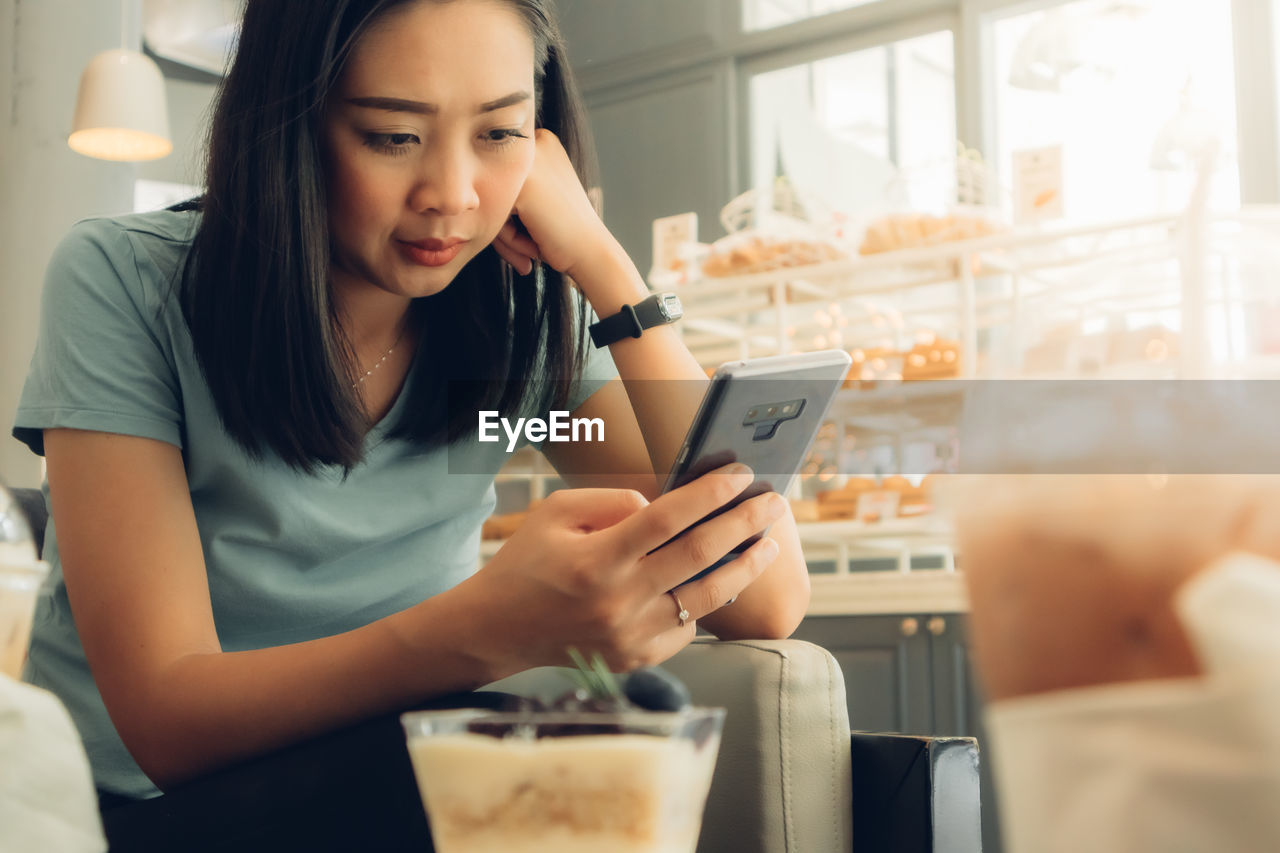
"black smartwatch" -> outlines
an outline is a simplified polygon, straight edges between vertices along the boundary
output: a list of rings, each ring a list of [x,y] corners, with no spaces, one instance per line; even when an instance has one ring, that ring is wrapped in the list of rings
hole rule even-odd
[[[634,305],[626,305],[617,313],[590,325],[589,331],[596,348],[602,348],[627,336],[639,338],[645,329],[674,322],[682,317],[683,311],[678,297],[673,293],[657,293]]]

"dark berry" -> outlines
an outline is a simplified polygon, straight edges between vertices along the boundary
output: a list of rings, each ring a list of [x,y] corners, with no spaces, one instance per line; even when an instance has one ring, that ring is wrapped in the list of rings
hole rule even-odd
[[[657,667],[634,670],[627,678],[624,689],[627,699],[639,707],[652,711],[678,711],[689,706],[691,702],[691,696],[685,684],[671,674]]]

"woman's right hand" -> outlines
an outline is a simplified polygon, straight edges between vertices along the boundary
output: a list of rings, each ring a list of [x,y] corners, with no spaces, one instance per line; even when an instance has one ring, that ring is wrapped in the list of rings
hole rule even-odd
[[[616,672],[663,662],[693,640],[696,621],[732,600],[773,562],[779,550],[774,540],[763,538],[737,559],[680,588],[678,595],[691,618],[681,627],[674,599],[668,593],[753,535],[761,532],[786,510],[785,499],[771,492],[753,498],[670,541],[682,531],[733,499],[753,481],[752,472],[744,466],[731,464],[649,502],[636,491],[617,489],[569,489],[555,492],[530,513],[525,522],[482,570],[465,583],[475,615],[471,649],[497,678],[535,666],[568,664],[567,649],[574,646],[587,655],[598,651]]]

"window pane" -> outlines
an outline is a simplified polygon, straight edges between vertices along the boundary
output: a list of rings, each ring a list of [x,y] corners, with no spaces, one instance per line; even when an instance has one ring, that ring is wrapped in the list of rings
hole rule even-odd
[[[857,6],[866,5],[882,0],[743,0],[743,19],[744,29],[748,31],[763,30]]]
[[[1195,176],[1192,167],[1208,136],[1218,137],[1221,153],[1212,196],[1214,205],[1235,207],[1240,199],[1236,149],[1236,123],[1230,3],[1219,0],[1167,0],[1122,3],[1078,0],[1051,9],[1012,17],[995,22],[997,162],[1004,175],[1012,174],[1011,157],[1017,151],[1052,146],[1062,146],[1064,216],[1070,220],[1097,220],[1171,212],[1184,207]]]
[[[751,83],[752,187],[770,187],[776,175],[786,175],[802,195],[817,196],[832,210],[850,212],[891,203],[938,209],[955,202],[955,151],[956,141],[953,36],[948,30],[753,76]]]

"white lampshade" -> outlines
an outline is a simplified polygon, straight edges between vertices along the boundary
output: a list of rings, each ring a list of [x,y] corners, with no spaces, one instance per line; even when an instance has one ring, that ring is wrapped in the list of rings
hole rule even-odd
[[[77,152],[95,158],[117,161],[138,161],[159,159],[171,153],[173,147],[170,139],[163,76],[156,63],[140,52],[122,49],[111,49],[95,56],[82,73],[73,123],[68,145]]]

